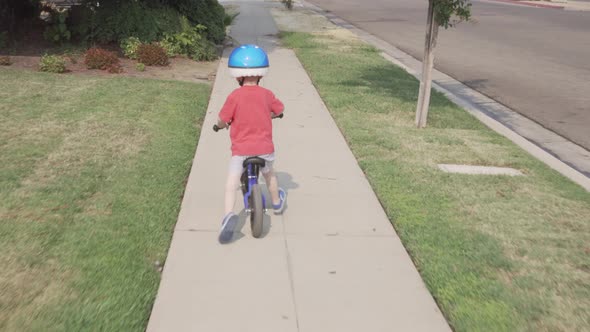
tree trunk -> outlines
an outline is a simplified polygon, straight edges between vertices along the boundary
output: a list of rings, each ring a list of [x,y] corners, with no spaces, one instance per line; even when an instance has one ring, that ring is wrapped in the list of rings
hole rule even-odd
[[[427,122],[427,118],[430,99],[431,87],[431,77],[434,60],[434,50],[438,33],[438,23],[434,14],[434,0],[429,0],[429,5],[427,19],[427,25],[425,43],[422,66],[422,77],[420,85],[415,121],[418,128],[424,128]]]

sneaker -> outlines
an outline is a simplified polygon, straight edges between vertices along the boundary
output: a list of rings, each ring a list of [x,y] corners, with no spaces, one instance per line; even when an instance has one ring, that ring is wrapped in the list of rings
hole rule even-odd
[[[231,241],[233,237],[234,232],[239,220],[238,216],[230,212],[224,218],[222,222],[221,230],[219,236],[219,243],[227,243]]]
[[[286,193],[282,188],[279,188],[278,191],[279,193],[280,203],[276,205],[273,204],[273,209],[275,214],[282,214],[283,211],[285,207],[287,194]]]

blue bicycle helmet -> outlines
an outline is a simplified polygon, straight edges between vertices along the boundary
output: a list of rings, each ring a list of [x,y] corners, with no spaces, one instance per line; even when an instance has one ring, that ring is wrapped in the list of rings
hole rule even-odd
[[[228,63],[230,74],[234,77],[260,76],[261,77],[267,74],[269,66],[269,61],[266,52],[257,45],[247,44],[246,45],[242,45],[234,49],[230,55]]]

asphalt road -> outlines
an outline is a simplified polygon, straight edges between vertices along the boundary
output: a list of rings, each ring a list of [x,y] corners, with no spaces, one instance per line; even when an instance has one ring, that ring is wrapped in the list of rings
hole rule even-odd
[[[456,28],[445,30],[441,28],[435,52],[435,67],[445,73],[576,143],[590,150],[590,12],[568,11],[515,5],[483,0],[474,0],[472,10],[473,22],[459,24]],[[307,0],[312,3],[336,15],[420,59],[423,53],[427,4],[425,0]]]

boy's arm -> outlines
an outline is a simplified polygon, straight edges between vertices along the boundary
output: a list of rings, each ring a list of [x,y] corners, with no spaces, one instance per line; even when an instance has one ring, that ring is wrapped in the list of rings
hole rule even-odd
[[[226,100],[222,108],[219,113],[217,124],[218,128],[227,128],[233,119],[235,112],[236,107],[236,103],[235,99],[231,93]]]
[[[277,116],[283,113],[284,109],[284,104],[277,98],[276,98],[273,93],[273,99],[271,105],[271,110],[274,115]]]

